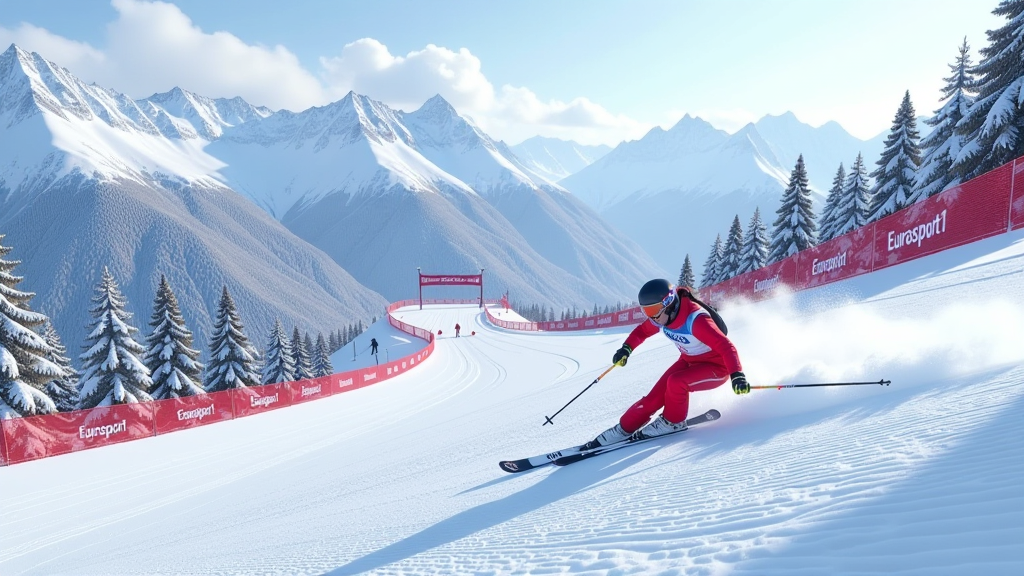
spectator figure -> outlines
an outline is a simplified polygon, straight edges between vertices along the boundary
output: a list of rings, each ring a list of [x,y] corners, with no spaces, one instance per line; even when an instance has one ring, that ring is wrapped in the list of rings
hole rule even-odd
[[[457,323],[455,326],[456,339],[457,338],[458,338],[460,334],[460,325]]]
[[[376,355],[378,351],[378,344],[375,338],[371,338],[370,347],[371,345],[371,354],[372,354]]]

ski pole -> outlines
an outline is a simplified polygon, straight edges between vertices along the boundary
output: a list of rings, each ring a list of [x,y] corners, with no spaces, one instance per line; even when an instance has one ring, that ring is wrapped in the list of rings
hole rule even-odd
[[[750,386],[750,390],[759,389],[773,389],[794,388],[815,387],[838,386],[876,385],[888,385],[892,382],[884,379],[876,382],[851,382],[829,383],[794,384],[788,384],[768,386]]]
[[[614,364],[607,369],[585,388],[553,415],[549,417],[545,416],[545,421],[542,425],[553,424],[553,418],[556,416],[591,387],[598,382],[614,368],[618,365]]]

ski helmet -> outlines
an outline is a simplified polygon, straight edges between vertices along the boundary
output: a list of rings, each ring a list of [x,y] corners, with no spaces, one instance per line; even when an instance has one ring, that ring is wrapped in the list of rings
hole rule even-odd
[[[665,279],[653,279],[644,284],[640,290],[638,296],[638,301],[645,314],[649,317],[653,318],[661,314],[662,311],[674,303],[676,299],[675,287]]]

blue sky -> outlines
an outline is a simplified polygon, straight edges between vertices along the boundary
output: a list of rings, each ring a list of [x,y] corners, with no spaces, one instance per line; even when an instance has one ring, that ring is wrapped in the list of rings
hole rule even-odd
[[[537,134],[608,144],[639,137],[656,124],[668,128],[688,112],[731,132],[764,115],[791,111],[812,126],[834,119],[855,136],[869,138],[888,129],[905,90],[909,90],[918,114],[928,115],[939,106],[939,90],[963,38],[967,36],[975,63],[987,41],[984,31],[1004,24],[991,13],[996,1],[906,0],[805,0],[688,2],[684,1],[446,2],[380,1],[362,2],[238,0],[154,2],[138,0],[0,0],[0,45],[15,43],[69,69],[79,77],[139,98],[177,86],[211,97],[241,96],[255,104],[298,110],[336,100],[352,90],[409,111],[438,92],[492,135],[513,144]]]

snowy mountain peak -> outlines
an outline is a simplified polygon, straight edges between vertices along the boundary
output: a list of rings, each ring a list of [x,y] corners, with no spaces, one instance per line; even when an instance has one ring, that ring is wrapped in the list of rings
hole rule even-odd
[[[438,93],[425,102],[417,111],[423,114],[427,114],[439,116],[445,116],[449,118],[458,117],[459,115],[453,106]]]
[[[168,92],[155,94],[146,99],[138,101],[140,106],[159,127],[166,128],[165,134],[169,137],[189,138],[188,133],[192,132],[209,141],[219,138],[223,135],[224,129],[271,116],[272,111],[264,107],[255,107],[239,97],[228,99],[213,99],[195,94],[179,87],[174,87]],[[192,130],[185,128],[179,120],[187,122]]]

